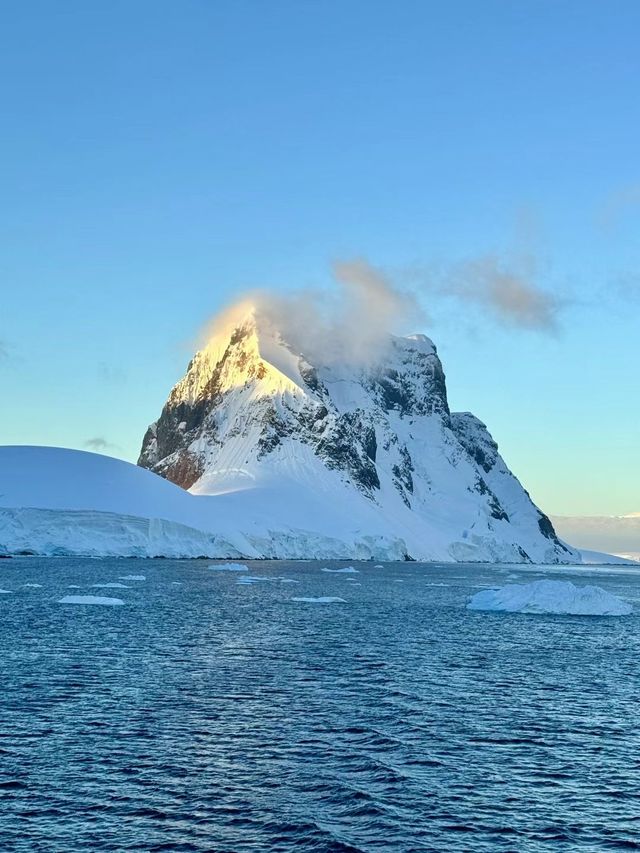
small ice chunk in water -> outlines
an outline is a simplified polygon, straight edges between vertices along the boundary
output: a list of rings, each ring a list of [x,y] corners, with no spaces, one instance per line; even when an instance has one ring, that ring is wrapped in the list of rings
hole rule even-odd
[[[345,599],[339,597],[325,596],[321,596],[319,597],[294,597],[290,600],[297,602],[312,603],[346,603]]]
[[[280,581],[284,582],[288,582],[287,580],[278,576],[242,576],[236,580],[236,585],[247,585],[264,582],[276,582]]]
[[[0,590],[0,594],[11,594],[12,592],[11,590],[1,589]]]
[[[222,571],[241,572],[248,571],[248,567],[246,565],[237,563],[226,563],[222,564],[210,564],[208,568],[215,571]]]
[[[609,615],[629,615],[633,609],[631,605],[616,596],[597,586],[578,587],[568,581],[549,580],[545,579],[525,584],[510,584],[498,589],[486,589],[475,594],[467,605],[467,609],[476,610],[509,612],[604,616]]]
[[[379,569],[385,568],[382,565],[378,564],[374,566],[374,568]]]
[[[350,574],[360,573],[358,572],[360,571],[351,566],[347,567],[334,569],[328,568],[323,568],[320,570],[327,573]]]
[[[141,581],[146,580],[146,575],[137,574],[139,575],[133,574],[128,575],[120,576],[119,577],[120,580]]]
[[[116,582],[110,583],[100,583],[92,584],[92,588],[110,588],[129,589],[130,587],[124,584]]]
[[[35,588],[42,588],[42,584],[34,583],[26,583],[25,582],[24,587]]]
[[[86,595],[70,595],[64,597],[58,601],[58,603],[65,604],[79,604],[96,605],[115,606],[124,605],[125,602],[122,599],[98,596]]]

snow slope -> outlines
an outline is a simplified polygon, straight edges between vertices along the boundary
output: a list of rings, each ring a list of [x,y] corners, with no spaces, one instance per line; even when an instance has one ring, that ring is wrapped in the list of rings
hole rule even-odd
[[[309,557],[400,560],[406,552],[406,545],[396,537],[362,533],[336,508],[325,509],[323,521],[332,534],[328,536],[295,524],[304,518],[296,506],[287,509],[290,523],[285,529],[273,529],[273,507],[277,513],[287,501],[286,495],[253,492],[238,504],[239,495],[209,497],[192,495],[165,479],[130,463],[93,453],[50,447],[0,446],[0,553],[30,553],[48,555],[207,557],[230,558],[305,558]]]
[[[583,563],[591,565],[639,565],[639,559],[628,558],[606,553],[584,549],[579,549]]]
[[[576,587],[572,582],[553,580],[541,580],[526,584],[512,584],[499,589],[483,590],[472,597],[466,608],[473,610],[496,611],[503,612],[562,614],[573,615],[628,615],[633,611],[632,606],[612,594],[597,586]]]

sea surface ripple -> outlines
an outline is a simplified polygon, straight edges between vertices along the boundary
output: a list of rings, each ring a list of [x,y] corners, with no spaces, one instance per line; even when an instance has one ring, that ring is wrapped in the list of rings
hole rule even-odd
[[[640,607],[640,576],[632,570],[403,564],[353,564],[358,573],[321,572],[350,563],[253,563],[247,573],[211,570],[209,561],[149,561],[22,558],[0,563],[0,632],[1,668],[0,765],[0,851],[336,851],[473,851],[607,851],[640,849],[640,616],[608,618],[479,613],[465,610],[467,598],[482,587],[552,577],[600,585]],[[118,597],[123,607],[57,603],[69,594]]]

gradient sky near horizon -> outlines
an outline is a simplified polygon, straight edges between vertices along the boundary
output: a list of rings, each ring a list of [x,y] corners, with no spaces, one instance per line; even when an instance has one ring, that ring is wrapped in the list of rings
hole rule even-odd
[[[234,2],[137,0],[98,2],[1,2],[0,267],[0,443],[94,448],[135,461],[146,425],[158,416],[171,385],[183,374],[202,324],[248,289],[332,288],[331,265],[336,259],[363,258],[401,286],[413,288],[427,315],[411,331],[424,331],[435,340],[444,363],[452,409],[472,411],[487,423],[509,464],[545,511],[557,514],[622,514],[640,511],[640,397],[637,378],[640,342],[640,50],[640,3],[488,0],[481,2],[379,2],[375,0]]]

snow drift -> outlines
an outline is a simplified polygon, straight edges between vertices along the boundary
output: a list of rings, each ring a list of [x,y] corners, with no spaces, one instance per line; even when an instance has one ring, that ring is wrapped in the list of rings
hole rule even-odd
[[[466,607],[471,610],[528,613],[536,613],[578,615],[629,615],[632,611],[632,606],[612,594],[597,586],[578,587],[569,581],[541,580],[526,584],[513,584],[497,589],[482,590],[473,596]]]

